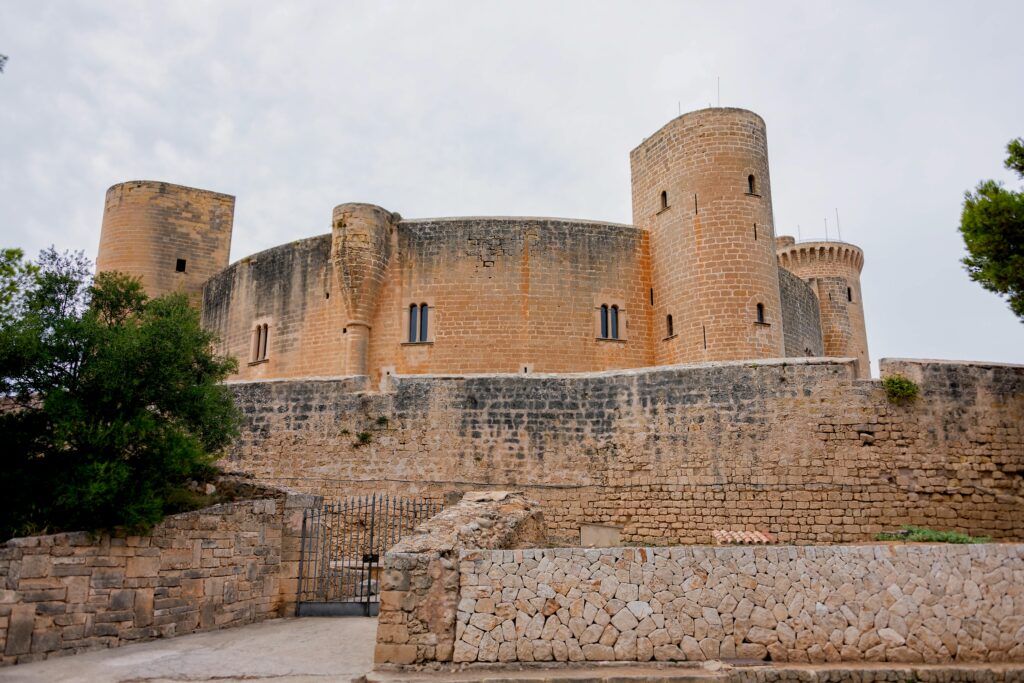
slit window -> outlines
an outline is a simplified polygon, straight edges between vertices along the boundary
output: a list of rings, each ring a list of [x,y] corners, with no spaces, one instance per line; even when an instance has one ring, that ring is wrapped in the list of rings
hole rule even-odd
[[[619,310],[618,306],[614,305],[610,307],[610,339],[619,339]]]
[[[747,180],[748,186],[748,194],[755,194],[756,186],[755,180],[755,176],[752,174],[748,176]]]
[[[420,304],[410,304],[409,311],[408,339],[409,343],[426,342],[429,340],[429,306],[425,303]]]
[[[662,191],[660,195],[660,210],[664,210],[668,208],[668,202],[667,191]]]
[[[848,302],[852,302],[853,301],[852,296],[852,288],[848,287],[847,288],[847,298]]]
[[[674,334],[673,318],[671,314],[666,316],[666,325],[667,337],[672,337]]]
[[[252,362],[259,362],[267,359],[268,336],[269,330],[268,324],[264,323],[255,325],[253,334],[252,355]]]
[[[764,306],[761,302],[756,305],[756,322],[763,324],[765,323],[765,313]]]
[[[176,264],[175,271],[181,273],[186,272],[186,259],[176,259]]]
[[[600,309],[600,337],[605,339],[609,338],[609,307],[606,305],[602,305]]]

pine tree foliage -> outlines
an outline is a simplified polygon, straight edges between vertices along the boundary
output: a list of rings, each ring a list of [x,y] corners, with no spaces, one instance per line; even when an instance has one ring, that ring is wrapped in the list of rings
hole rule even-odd
[[[1008,190],[995,180],[987,180],[980,183],[974,191],[966,193],[960,228],[969,254],[962,261],[970,277],[987,289],[1005,297],[1012,311],[1024,322],[1024,193]],[[1008,144],[1005,165],[1024,180],[1024,139],[1018,138]]]

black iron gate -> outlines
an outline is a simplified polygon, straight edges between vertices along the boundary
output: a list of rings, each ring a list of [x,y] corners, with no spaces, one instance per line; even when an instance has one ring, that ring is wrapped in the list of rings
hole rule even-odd
[[[296,616],[376,615],[379,609],[378,594],[379,563],[382,555],[419,524],[439,512],[442,505],[425,499],[401,498],[374,494],[325,504],[305,511],[303,520]]]

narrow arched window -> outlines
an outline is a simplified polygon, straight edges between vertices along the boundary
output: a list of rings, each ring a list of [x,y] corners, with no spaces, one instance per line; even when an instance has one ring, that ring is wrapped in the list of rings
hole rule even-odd
[[[260,354],[259,360],[265,360],[267,357],[268,337],[269,327],[266,323],[262,325],[262,334]]]
[[[253,331],[253,337],[251,357],[251,361],[255,362],[259,360],[260,356],[262,333],[262,325],[256,325]]]
[[[417,342],[418,324],[418,306],[415,304],[411,304],[409,310],[409,319],[408,342]]]
[[[852,302],[852,288],[848,287],[847,288],[847,296],[848,302]]]
[[[752,174],[748,176],[748,194],[755,194],[755,176]]]
[[[610,311],[610,339],[619,339],[619,315],[618,317],[619,310],[617,305],[612,305]]]
[[[427,304],[423,303],[420,307],[420,335],[419,342],[425,342],[428,340],[428,314],[429,308]]]
[[[609,309],[607,305],[602,304],[600,311],[600,337],[605,339],[609,338]]]
[[[667,191],[662,191],[660,196],[661,208],[663,210],[668,208],[668,202]]]
[[[673,318],[671,314],[666,316],[666,323],[667,337],[670,337],[674,335]]]
[[[756,307],[756,321],[759,323],[765,323],[765,315],[764,306],[762,303],[758,303]]]

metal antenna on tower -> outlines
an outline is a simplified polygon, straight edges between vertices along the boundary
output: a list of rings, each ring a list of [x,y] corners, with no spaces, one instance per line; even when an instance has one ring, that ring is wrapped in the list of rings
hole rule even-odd
[[[681,101],[677,101],[678,115],[681,115]]]
[[[842,241],[841,233],[841,229],[839,219],[838,208],[835,208],[836,218],[836,224],[838,236],[838,241]]]
[[[827,218],[826,216],[824,220],[825,226],[825,241],[829,241],[828,227],[827,222]]]
[[[798,241],[802,241],[801,230],[800,231],[800,226],[799,224],[797,225]]]

